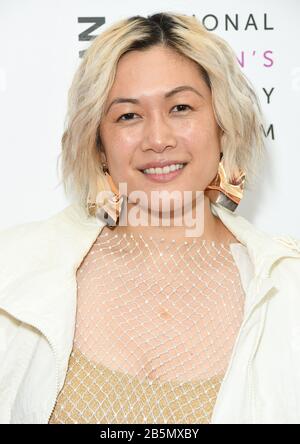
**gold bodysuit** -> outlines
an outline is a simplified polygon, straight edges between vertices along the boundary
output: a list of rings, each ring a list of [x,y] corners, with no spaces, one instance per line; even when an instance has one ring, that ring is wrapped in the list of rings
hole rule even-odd
[[[245,297],[238,270],[230,249],[230,241],[223,243],[192,238],[185,240],[166,240],[132,234],[121,234],[105,226],[77,270],[78,295],[74,343],[65,380],[48,423],[138,424],[166,424],[179,423],[194,424],[209,423],[217,397],[243,317]]]

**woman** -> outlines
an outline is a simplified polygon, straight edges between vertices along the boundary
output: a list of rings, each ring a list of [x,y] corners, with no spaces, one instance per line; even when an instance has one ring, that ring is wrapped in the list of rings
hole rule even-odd
[[[86,53],[75,75],[69,94],[68,122],[62,141],[62,167],[65,189],[72,202],[66,209],[47,220],[19,226],[1,233],[1,264],[2,276],[0,297],[3,365],[0,371],[0,422],[23,423],[291,423],[300,421],[300,368],[299,325],[300,248],[297,241],[287,237],[277,240],[259,230],[234,212],[243,194],[257,173],[263,154],[262,117],[256,95],[239,68],[233,52],[221,38],[205,30],[195,17],[161,12],[146,18],[138,16],[117,22],[96,38]],[[195,221],[194,231],[189,222]]]

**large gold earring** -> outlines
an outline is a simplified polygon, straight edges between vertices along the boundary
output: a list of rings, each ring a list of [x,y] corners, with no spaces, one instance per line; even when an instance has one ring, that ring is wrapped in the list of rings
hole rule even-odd
[[[241,171],[239,174],[229,181],[226,175],[222,161],[223,157],[223,153],[221,153],[221,159],[218,168],[218,172],[215,178],[207,188],[206,187],[205,193],[209,198],[213,202],[219,204],[233,212],[239,204],[243,196],[245,179],[245,173]]]
[[[90,215],[96,216],[101,218],[106,222],[108,226],[115,226],[117,223],[121,213],[124,199],[124,196],[120,195],[120,194],[111,177],[108,171],[107,163],[103,163],[102,167],[104,175],[105,189],[103,189],[103,182],[99,178],[97,194],[95,202],[89,196],[87,204],[88,211]]]

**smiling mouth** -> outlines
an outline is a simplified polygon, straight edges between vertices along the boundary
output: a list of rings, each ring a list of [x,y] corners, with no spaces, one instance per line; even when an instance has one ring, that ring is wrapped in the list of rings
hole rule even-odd
[[[167,173],[145,173],[141,170],[139,170],[143,176],[153,182],[162,182],[160,183],[168,182],[180,176],[185,168],[187,164],[188,163],[183,163],[183,165],[181,168],[174,170],[176,171],[171,171]]]

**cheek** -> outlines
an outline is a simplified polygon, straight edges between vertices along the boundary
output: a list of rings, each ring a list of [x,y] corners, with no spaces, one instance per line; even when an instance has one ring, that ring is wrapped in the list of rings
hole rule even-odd
[[[217,141],[218,127],[213,117],[209,115],[204,115],[202,114],[197,116],[197,118],[183,121],[178,123],[175,130],[179,139],[184,140],[191,144],[195,144],[193,143],[204,145],[208,143],[214,143]]]
[[[139,175],[140,173],[136,170],[135,165],[133,160],[134,158],[133,152],[130,150],[126,151],[123,146],[123,149],[119,149],[114,152],[114,155],[111,159],[111,174],[116,184],[117,183],[126,183],[127,189],[129,193],[134,189],[139,189],[140,178]]]
[[[205,126],[196,125],[190,126],[187,130],[181,133],[181,141],[182,143],[190,153],[191,155],[197,162],[209,164],[214,161],[215,158],[219,158],[220,146],[218,135],[215,127],[209,126]]]
[[[134,151],[134,147],[137,145],[136,141],[136,137],[124,128],[122,129],[117,129],[111,125],[106,125],[103,129],[101,134],[107,157],[112,163],[117,164],[122,160],[122,163],[126,158],[126,157],[130,158],[131,153]]]
[[[192,170],[191,179],[193,182],[197,182],[201,189],[205,189],[208,184],[213,180],[217,173],[220,156],[220,147],[216,130],[212,126],[203,128],[194,135],[193,143],[189,143],[190,151],[192,158],[191,168]]]
[[[119,176],[123,176],[121,177],[127,176],[130,165],[130,156],[129,152],[124,149],[124,147],[122,147],[118,146],[116,150],[110,152],[110,154],[109,158],[112,171],[113,171]]]

